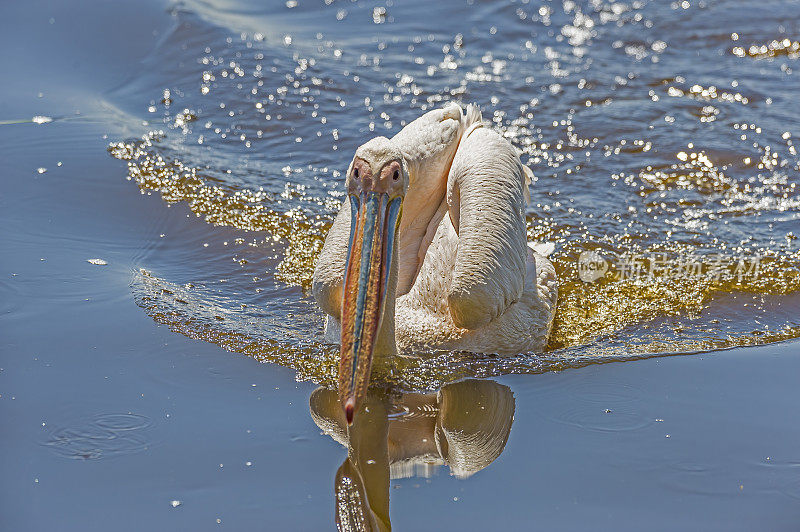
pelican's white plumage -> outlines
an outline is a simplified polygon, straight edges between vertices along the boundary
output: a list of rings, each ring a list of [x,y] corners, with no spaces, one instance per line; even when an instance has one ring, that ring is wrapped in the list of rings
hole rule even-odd
[[[546,345],[556,307],[557,283],[555,271],[547,256],[553,247],[529,245],[526,239],[525,210],[531,174],[509,142],[483,122],[477,107],[470,105],[465,112],[454,102],[443,108],[429,112],[408,125],[391,139],[374,139],[355,152],[357,157],[367,157],[365,149],[399,150],[408,177],[397,240],[396,293],[385,302],[394,304],[393,329],[397,351],[452,349],[491,353],[539,352]],[[313,294],[327,315],[326,338],[332,342],[339,342],[343,281],[351,222],[350,203],[345,201],[326,239],[314,273]]]

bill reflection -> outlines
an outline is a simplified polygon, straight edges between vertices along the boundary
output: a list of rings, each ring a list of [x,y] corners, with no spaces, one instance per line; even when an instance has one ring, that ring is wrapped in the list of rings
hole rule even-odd
[[[338,530],[390,530],[389,491],[391,480],[416,476],[430,477],[442,466],[447,466],[451,474],[459,478],[466,478],[489,466],[502,452],[508,439],[514,417],[515,401],[510,389],[493,381],[472,379],[448,385],[433,393],[404,393],[389,391],[371,390],[349,430],[336,391],[318,387],[310,396],[310,410],[313,420],[322,431],[347,448],[348,454],[336,474],[334,484],[335,518]]]

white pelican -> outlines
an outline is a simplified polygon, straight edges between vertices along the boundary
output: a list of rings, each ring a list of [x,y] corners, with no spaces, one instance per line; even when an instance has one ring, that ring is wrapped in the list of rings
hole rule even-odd
[[[543,350],[552,324],[557,298],[557,280],[547,246],[529,246],[526,240],[525,210],[531,174],[508,141],[483,123],[479,109],[471,104],[464,113],[459,105],[452,102],[413,121],[392,138],[376,137],[358,148],[346,174],[347,197],[325,241],[315,269],[312,288],[315,299],[326,313],[326,339],[342,342],[339,370],[339,399],[350,424],[368,388],[373,358],[391,357],[399,352],[442,349],[505,354]]]

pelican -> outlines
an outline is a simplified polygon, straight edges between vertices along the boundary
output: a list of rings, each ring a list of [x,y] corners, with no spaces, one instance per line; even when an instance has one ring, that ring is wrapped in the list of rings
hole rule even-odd
[[[541,351],[546,344],[556,307],[557,285],[555,269],[547,257],[553,246],[527,244],[525,212],[532,175],[508,141],[484,123],[477,106],[451,103],[415,119],[392,138],[376,137],[358,147],[346,173],[347,196],[326,238],[314,272],[311,292],[326,315],[325,340],[340,344],[339,399],[349,425],[365,396],[374,359],[385,361],[398,353],[440,350],[463,350],[472,352],[505,354]]]

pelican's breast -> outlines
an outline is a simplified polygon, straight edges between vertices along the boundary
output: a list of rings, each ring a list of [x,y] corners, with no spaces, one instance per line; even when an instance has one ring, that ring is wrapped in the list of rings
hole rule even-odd
[[[396,305],[395,328],[396,340],[399,351],[442,349],[443,345],[463,337],[464,330],[455,326],[449,313],[447,297],[452,280],[458,242],[458,237],[451,222],[449,215],[445,215],[439,224],[426,253],[416,279],[410,291],[397,299]]]

